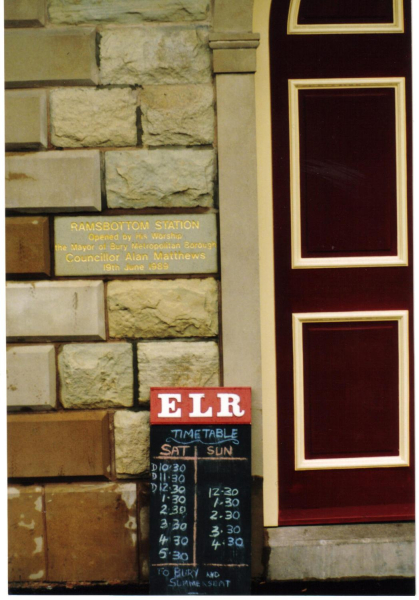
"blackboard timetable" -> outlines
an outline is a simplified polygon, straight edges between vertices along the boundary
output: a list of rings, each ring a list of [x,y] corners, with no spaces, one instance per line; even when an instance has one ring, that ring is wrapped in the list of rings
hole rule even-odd
[[[250,425],[156,425],[151,427],[151,471],[150,594],[175,595],[219,595],[250,594],[250,524],[251,520],[250,489],[251,472],[250,463]]]

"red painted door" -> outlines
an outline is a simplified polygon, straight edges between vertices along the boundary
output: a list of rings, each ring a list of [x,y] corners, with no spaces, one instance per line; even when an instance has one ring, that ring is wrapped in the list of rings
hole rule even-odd
[[[297,524],[405,520],[413,518],[414,489],[413,440],[413,303],[411,173],[411,62],[410,3],[390,0],[272,0],[270,34],[273,150],[276,322],[278,388],[279,524]]]

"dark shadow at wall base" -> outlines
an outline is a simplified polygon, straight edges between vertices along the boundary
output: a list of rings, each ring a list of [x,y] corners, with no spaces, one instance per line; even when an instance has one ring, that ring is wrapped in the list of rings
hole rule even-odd
[[[279,596],[286,595],[297,596],[301,595],[348,596],[415,596],[415,578],[400,578],[396,579],[337,581],[302,581],[280,582],[253,582],[251,595],[275,595]],[[9,589],[9,595],[128,595],[140,596],[149,594],[148,585],[142,584],[109,585],[103,584],[101,585],[83,585],[70,587],[55,585],[31,587],[11,585]]]

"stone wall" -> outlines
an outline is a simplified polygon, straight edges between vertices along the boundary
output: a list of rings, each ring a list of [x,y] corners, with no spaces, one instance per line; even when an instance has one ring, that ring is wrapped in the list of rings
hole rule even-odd
[[[57,277],[54,256],[54,217],[62,215],[127,215],[216,213],[215,107],[208,35],[211,19],[210,0],[5,0],[6,119],[7,295],[7,349],[9,497],[9,578],[12,583],[39,584],[67,582],[139,582],[147,580],[149,394],[151,385],[220,385],[218,274],[122,276]]]

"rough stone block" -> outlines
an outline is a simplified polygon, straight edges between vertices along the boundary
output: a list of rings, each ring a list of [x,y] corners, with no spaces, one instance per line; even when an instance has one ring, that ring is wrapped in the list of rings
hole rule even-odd
[[[159,149],[151,150],[144,149],[135,151],[106,152],[106,178],[107,200],[108,207],[113,208],[180,207],[194,207],[198,206],[209,207],[213,205],[213,201],[215,170],[215,155],[213,150],[209,149],[198,150],[192,149]]]
[[[51,140],[53,145],[59,147],[133,146],[137,144],[136,110],[137,106],[137,94],[128,88],[122,89],[102,89],[75,88],[71,89],[57,89],[52,91],[50,95],[51,113]]]
[[[111,29],[103,31],[100,46],[100,68],[102,83],[107,84],[129,84],[140,85],[190,83],[205,83],[211,81],[210,56],[207,28],[171,26],[173,27],[142,27],[127,29]]]
[[[150,398],[150,386],[165,387],[204,387],[219,386],[219,358],[218,345],[214,342],[161,341],[163,342],[143,342],[138,344],[138,362],[140,386],[139,395],[140,402],[148,402]]]
[[[14,150],[22,148],[29,149],[33,149],[46,148],[48,144],[47,121],[47,92],[43,90],[8,90],[5,94],[5,136],[6,150]]]
[[[5,27],[30,27],[43,26],[45,23],[45,0],[5,0],[4,5],[4,9]]]
[[[134,24],[146,21],[168,22],[187,21],[199,21],[207,18],[209,9],[209,0],[97,0],[93,2],[89,0],[48,0],[48,13],[51,22],[59,24],[110,23]]]
[[[199,145],[212,144],[214,140],[214,99],[212,86],[206,85],[182,85],[180,86],[164,86],[146,87],[140,93],[140,101],[142,114],[143,142],[149,146],[172,145]]]
[[[87,408],[128,407],[133,405],[133,356],[131,344],[123,343],[99,343],[97,344],[73,344],[63,346],[58,358],[61,389],[61,402],[65,408]]]
[[[118,281],[111,281],[108,286],[108,311],[110,336],[116,338],[127,338],[210,337],[216,336],[218,332],[218,289],[217,282],[213,279],[187,279],[168,280]]]
[[[49,580],[57,582],[122,581],[126,582],[135,581],[138,575],[137,556],[136,485],[131,483],[92,483],[88,484],[47,485],[45,489],[48,563]]]
[[[414,560],[414,523],[389,523],[387,524],[372,524],[296,527],[268,528],[267,545],[269,549],[268,580],[316,580],[371,577],[413,577],[415,573]]]
[[[99,339],[105,339],[104,298],[104,286],[102,281],[94,281],[80,280],[78,281],[67,281],[11,282],[7,283],[6,294],[6,312],[7,334],[10,339],[56,340]]]
[[[7,402],[8,408],[52,409],[56,407],[56,375],[55,348],[51,345],[35,345],[31,346],[15,346],[8,349],[6,354],[7,358]]]
[[[63,152],[57,151],[8,156],[6,160],[6,208],[19,211],[40,212],[101,211],[100,152],[91,149],[90,151],[71,151]]]
[[[8,465],[9,477],[18,478],[58,477],[81,476],[110,476],[109,420],[106,411],[94,411],[88,412],[8,415]]]
[[[50,255],[49,232],[49,220],[45,217],[8,217],[6,220],[6,272],[17,274],[25,273],[32,274],[43,274],[50,275]]]
[[[42,84],[66,84],[93,85],[98,83],[98,70],[96,60],[96,33],[94,28],[85,28],[81,29],[14,29],[5,31],[5,71],[6,87],[31,87]]]
[[[34,583],[46,580],[45,531],[42,512],[43,508],[42,487],[38,486],[16,486],[8,487],[8,537],[9,571],[8,576],[9,582],[19,582],[26,581]]]
[[[136,476],[148,474],[149,470],[149,412],[133,412],[132,411],[117,411],[114,418],[115,436],[115,455],[117,476],[120,478],[129,478]]]

